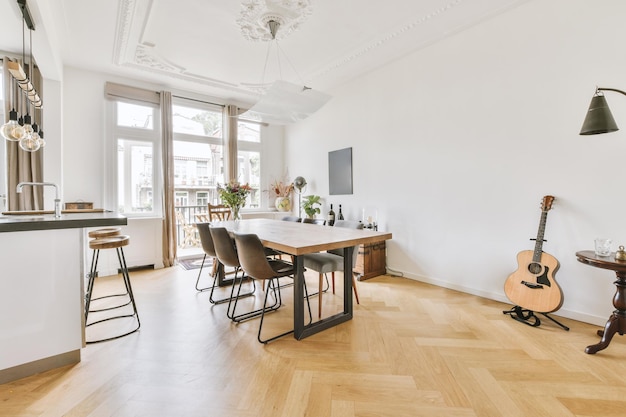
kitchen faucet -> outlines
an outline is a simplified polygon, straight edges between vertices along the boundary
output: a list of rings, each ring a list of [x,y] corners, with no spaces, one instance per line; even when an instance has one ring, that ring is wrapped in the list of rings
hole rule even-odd
[[[23,186],[27,185],[34,186],[53,186],[55,189],[54,212],[55,218],[61,218],[61,208],[59,196],[58,191],[58,187],[55,183],[43,182],[21,182],[17,185],[16,192],[21,194]]]

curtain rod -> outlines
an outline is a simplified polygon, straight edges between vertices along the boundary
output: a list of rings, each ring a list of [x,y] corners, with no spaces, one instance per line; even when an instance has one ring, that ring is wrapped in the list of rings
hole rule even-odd
[[[172,94],[172,97],[179,98],[184,100],[188,100],[197,102],[219,106],[223,108],[225,108],[227,105],[215,103],[203,100],[186,97],[181,96]],[[269,126],[269,124],[264,122],[257,121],[244,118],[240,118],[240,115],[236,115],[238,116],[233,116],[238,119],[249,123],[258,124],[262,126]],[[239,106],[236,107],[239,109]]]
[[[203,100],[186,97],[175,95],[173,93],[172,97],[198,102],[206,104],[209,104],[218,106],[222,107],[226,107],[226,105],[217,103],[215,103]]]

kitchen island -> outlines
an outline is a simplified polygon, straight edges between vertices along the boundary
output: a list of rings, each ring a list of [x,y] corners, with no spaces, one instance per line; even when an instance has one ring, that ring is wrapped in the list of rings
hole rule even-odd
[[[115,212],[87,210],[64,212],[59,219],[47,212],[0,216],[0,384],[40,372],[80,361],[80,351],[83,346],[83,290],[86,267],[84,258],[87,228],[127,225],[127,218]]]

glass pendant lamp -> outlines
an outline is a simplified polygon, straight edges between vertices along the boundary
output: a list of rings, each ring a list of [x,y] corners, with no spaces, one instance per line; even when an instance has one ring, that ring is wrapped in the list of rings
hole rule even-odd
[[[46,146],[46,142],[44,138],[44,134],[43,130],[40,130],[39,133],[38,141],[40,146],[40,149]]]
[[[27,113],[24,117],[24,127],[23,125],[24,132],[24,136],[19,140],[19,145],[24,151],[33,152],[39,150],[40,146],[38,133],[34,135],[35,131],[33,126],[31,123],[31,117],[29,112],[27,110]]]
[[[14,128],[19,125],[18,122],[18,114],[15,108],[15,82],[14,79],[12,84],[11,82],[10,93],[11,99],[12,109],[9,113],[9,121],[4,124],[0,127],[0,134],[6,139],[11,141],[15,141],[20,140],[14,138],[12,134]]]

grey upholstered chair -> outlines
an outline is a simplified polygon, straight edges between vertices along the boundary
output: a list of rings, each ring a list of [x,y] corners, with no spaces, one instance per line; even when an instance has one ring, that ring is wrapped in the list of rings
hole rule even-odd
[[[208,290],[211,290],[211,294],[214,287],[217,275],[217,262],[215,250],[212,237],[209,230],[210,224],[206,222],[198,222],[196,225],[200,239],[201,245],[204,252],[204,256],[202,262],[195,286],[196,290],[200,292]],[[207,256],[212,259],[212,270],[210,276],[214,278],[213,284],[208,287],[199,288],[199,283]]]
[[[263,307],[261,309],[252,311],[235,317],[240,318],[236,321],[241,321],[261,315],[257,338],[260,343],[267,343],[288,334],[293,333],[293,329],[267,339],[262,339],[261,336],[264,317],[267,312],[275,311],[282,306],[282,301],[278,278],[291,276],[292,278],[295,273],[293,265],[281,260],[267,258],[262,243],[256,234],[241,234],[235,233],[235,241],[242,269],[247,275],[254,280],[269,280],[265,295]],[[305,295],[309,312],[310,320],[312,320],[312,315],[305,281],[304,286]],[[268,297],[271,292],[273,294],[274,304],[270,306],[267,306]]]
[[[235,272],[231,289],[230,297],[224,298],[222,302],[228,301],[227,317],[234,321],[234,306],[231,313],[231,307],[234,299],[236,305],[237,298],[254,295],[255,285],[253,280],[253,287],[250,292],[241,294],[241,288],[244,278],[244,274],[241,267],[235,245],[232,238],[226,228],[220,227],[211,227],[209,228],[213,243],[217,260],[225,267],[234,268]],[[239,275],[239,287],[237,297],[233,296],[237,281]]]
[[[338,249],[325,252],[308,254],[303,255],[303,263],[305,268],[319,272],[319,286],[318,299],[319,303],[318,310],[318,315],[321,319],[322,305],[323,281],[325,274],[332,273],[332,283],[333,295],[335,292],[335,271],[343,271],[344,264],[343,249]],[[355,221],[337,220],[333,227],[343,227],[357,229],[363,229],[363,224]],[[352,270],[355,266],[359,245],[352,247]],[[350,270],[352,277],[352,285],[357,304],[359,304],[358,292],[356,286],[356,280]]]
[[[281,219],[283,221],[301,222],[301,218],[296,216],[286,216]]]
[[[303,223],[314,224],[320,225],[324,225],[326,224],[326,220],[325,219],[313,218],[304,218],[300,221]]]

